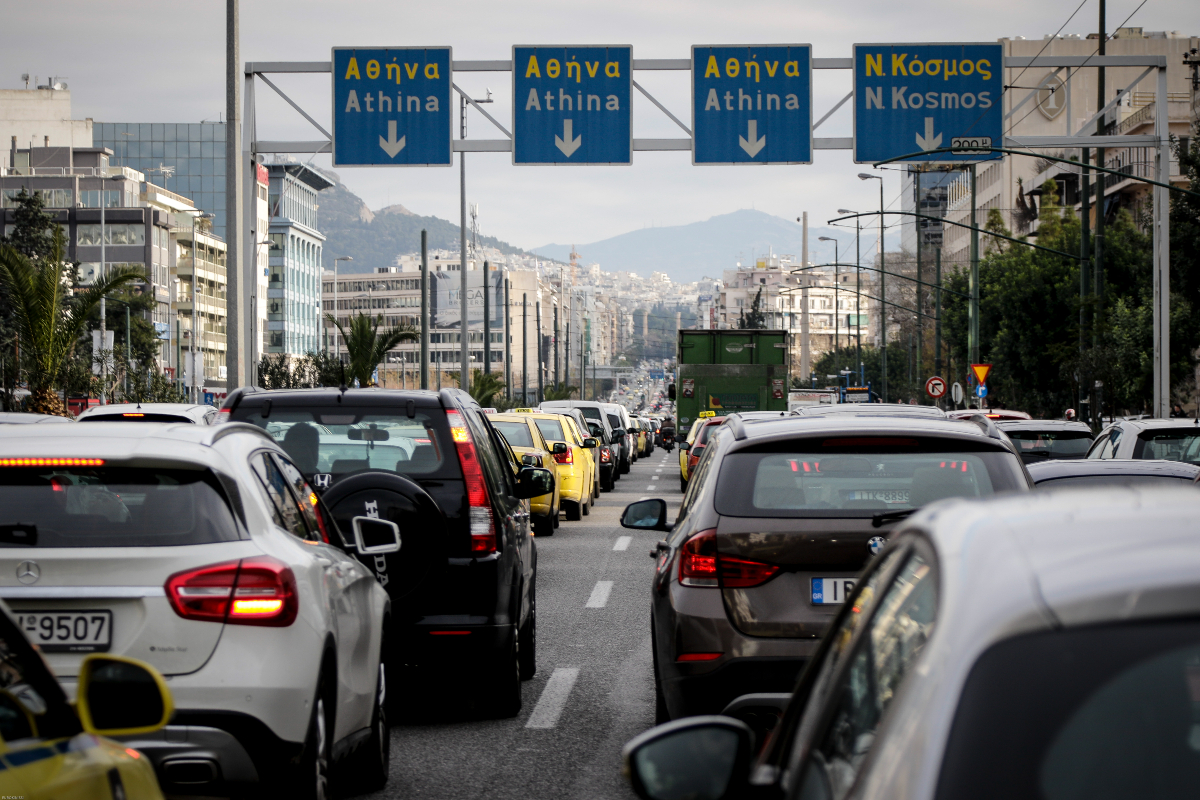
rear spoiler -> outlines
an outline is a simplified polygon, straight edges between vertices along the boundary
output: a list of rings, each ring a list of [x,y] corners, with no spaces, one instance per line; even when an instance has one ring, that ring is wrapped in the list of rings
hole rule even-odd
[[[996,425],[994,421],[981,412],[968,417],[965,421],[971,422],[979,426],[988,438],[994,439],[1000,442],[1008,450],[1019,456],[1021,455],[1009,438]]]

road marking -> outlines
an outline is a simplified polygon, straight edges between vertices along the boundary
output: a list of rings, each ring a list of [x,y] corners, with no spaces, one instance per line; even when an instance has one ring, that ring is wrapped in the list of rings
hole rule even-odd
[[[614,551],[622,551],[627,550],[632,541],[632,536],[624,535],[626,536],[620,536],[616,541],[613,548]]]
[[[646,490],[654,490],[657,488],[657,484],[651,484],[646,487]]]
[[[659,476],[657,475],[655,475],[651,477],[651,479],[652,481],[659,480]]]
[[[656,473],[660,473],[664,471],[663,468],[655,469]]]
[[[579,668],[556,668],[551,675],[526,724],[526,728],[545,729],[554,728],[565,706],[579,673]]]
[[[585,606],[587,608],[602,608],[606,605],[613,587],[613,581],[598,581],[595,586]]]

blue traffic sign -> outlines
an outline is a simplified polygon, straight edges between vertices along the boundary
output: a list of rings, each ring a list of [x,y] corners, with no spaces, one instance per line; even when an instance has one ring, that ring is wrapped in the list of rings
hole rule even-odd
[[[962,146],[961,154],[940,153],[908,159],[912,161],[956,161],[996,159],[1001,154],[986,152],[969,153],[965,147],[1003,147],[1003,110],[1001,99],[1003,88],[1003,49],[999,43],[973,44],[858,44],[854,46],[854,139],[856,163],[870,163],[933,149]]]
[[[977,397],[982,398],[987,396],[988,392],[986,384],[979,384],[976,388],[976,393]]]
[[[811,45],[724,46],[692,46],[693,164],[806,164],[812,162],[812,110]]]
[[[392,48],[332,48],[333,132],[333,166],[450,166],[452,162],[452,103],[451,48],[396,47]]]
[[[628,165],[632,160],[631,91],[632,46],[513,46],[513,163],[519,165],[556,164],[595,164]]]

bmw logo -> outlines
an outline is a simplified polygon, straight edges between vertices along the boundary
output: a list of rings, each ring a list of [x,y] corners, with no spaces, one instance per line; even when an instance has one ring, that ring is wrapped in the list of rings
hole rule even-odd
[[[876,555],[883,549],[887,542],[887,540],[883,537],[877,536],[871,538],[867,543],[872,555]]]

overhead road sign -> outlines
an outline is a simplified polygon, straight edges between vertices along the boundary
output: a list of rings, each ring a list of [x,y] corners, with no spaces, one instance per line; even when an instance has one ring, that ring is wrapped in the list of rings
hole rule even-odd
[[[955,162],[997,159],[998,153],[968,150],[972,147],[1003,146],[1003,48],[999,43],[956,44],[854,44],[854,139],[855,163],[873,163],[922,151],[961,145],[963,154],[949,156]],[[909,159],[913,161],[947,161],[944,153]]]
[[[971,368],[979,384],[985,384],[993,364],[988,364],[970,364]]]
[[[939,399],[945,395],[947,390],[947,386],[945,380],[939,376],[933,376],[928,379],[925,385],[925,392],[932,398]]]
[[[332,49],[333,134],[333,166],[450,166],[452,161],[451,47],[337,48]]]
[[[513,163],[517,165],[631,165],[633,148],[631,110],[632,70],[632,46],[513,46]]]
[[[811,44],[738,46],[720,45],[692,46],[693,164],[812,164],[812,67]]]

